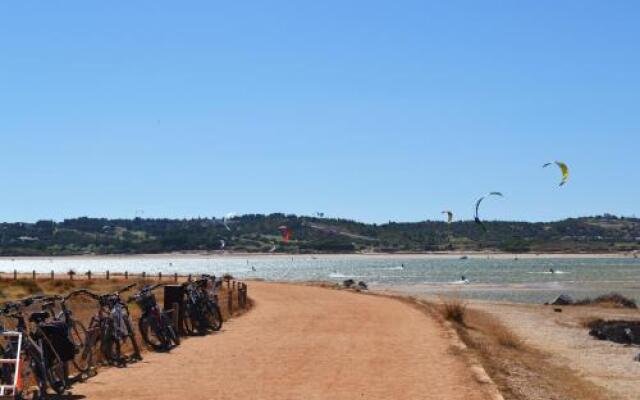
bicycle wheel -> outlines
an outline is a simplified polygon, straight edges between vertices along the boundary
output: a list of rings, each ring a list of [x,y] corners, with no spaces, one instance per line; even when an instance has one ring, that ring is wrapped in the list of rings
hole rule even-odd
[[[145,344],[149,346],[154,350],[159,351],[168,349],[169,346],[168,341],[154,317],[147,315],[139,320],[139,330]]]
[[[218,331],[221,329],[223,322],[220,310],[217,304],[212,302],[208,302],[205,309],[205,317],[208,323],[208,327],[214,331]]]
[[[46,379],[49,386],[53,390],[58,394],[63,394],[67,387],[66,374],[66,369],[64,368],[64,364],[59,358],[55,358],[46,364],[45,368],[46,374]]]
[[[128,332],[128,336],[127,337],[130,341],[133,349],[133,353],[129,359],[132,360],[134,359],[139,361],[142,360],[141,351],[140,353],[140,348],[136,339],[134,331],[132,327],[130,317],[127,315],[125,319],[125,324],[127,328]],[[126,341],[126,338],[123,340]]]
[[[109,364],[116,365],[122,365],[121,347],[120,340],[116,337],[115,328],[111,319],[106,319],[101,327],[101,350],[105,359]]]
[[[73,361],[72,361],[75,368],[82,373],[87,373],[90,369],[92,365],[93,354],[92,353],[92,344],[93,340],[90,338],[88,333],[82,322],[73,320],[71,330],[71,339],[75,348],[75,353]]]
[[[47,385],[46,380],[44,363],[39,354],[33,353],[28,357],[29,363],[29,368],[24,368],[21,372],[23,381],[22,382],[23,387],[20,390],[20,396],[26,399],[39,400],[46,398],[46,389]],[[30,384],[35,380],[36,385],[34,386]]]
[[[182,323],[185,334],[189,335],[193,335],[196,333],[198,322],[197,314],[194,307],[192,303],[185,304],[185,309],[183,319],[183,323]]]
[[[62,394],[67,387],[66,370],[64,362],[62,361],[49,339],[44,335],[41,342],[41,346],[44,350],[42,364],[44,372],[44,377],[49,387],[58,394]]]
[[[180,339],[178,334],[167,314],[163,312],[161,315],[162,322],[165,327],[165,335],[168,339],[167,344],[170,345],[172,341],[175,346],[180,345]]]

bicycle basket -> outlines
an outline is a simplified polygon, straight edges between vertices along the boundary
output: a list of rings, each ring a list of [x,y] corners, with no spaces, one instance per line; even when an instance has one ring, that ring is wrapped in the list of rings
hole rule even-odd
[[[44,340],[45,345],[44,347],[45,353],[49,361],[54,361],[55,358],[50,346],[53,346],[53,348],[63,362],[73,360],[75,353],[75,347],[67,335],[67,327],[65,323],[61,321],[57,321],[55,322],[51,322],[41,325],[41,329],[48,340]]]

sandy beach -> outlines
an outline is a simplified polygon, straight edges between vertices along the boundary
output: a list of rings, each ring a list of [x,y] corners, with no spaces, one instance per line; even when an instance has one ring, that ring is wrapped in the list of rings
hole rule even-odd
[[[451,301],[461,301],[467,309],[465,326],[460,327],[469,345],[485,356],[484,364],[506,398],[533,400],[566,399],[595,400],[636,400],[640,391],[640,364],[633,359],[640,351],[640,347],[623,345],[595,339],[588,334],[587,322],[595,319],[614,320],[640,320],[640,312],[636,309],[624,309],[601,306],[547,306],[539,304],[520,304],[479,300],[459,299],[454,292],[444,296],[418,295],[412,297],[434,304]],[[505,337],[516,344],[495,345]],[[397,293],[391,290],[382,293]],[[407,294],[400,292],[400,297]]]
[[[448,329],[439,322],[408,303],[380,296],[371,296],[310,286],[253,282],[250,286],[250,294],[256,304],[249,313],[225,325],[224,331],[216,335],[189,340],[169,354],[148,354],[143,362],[130,366],[126,370],[113,368],[102,371],[94,378],[74,388],[74,395],[95,399],[131,398],[140,399],[238,399],[397,399],[476,400],[491,399],[490,385],[478,382],[464,357],[451,351],[455,340]]]
[[[527,345],[544,353],[552,364],[572,369],[579,377],[595,384],[605,390],[612,399],[636,400],[640,391],[640,363],[633,359],[640,351],[639,346],[627,346],[606,341],[597,340],[588,335],[588,329],[583,325],[587,321],[599,318],[610,320],[640,320],[639,310],[616,309],[601,307],[572,306],[558,307],[539,305],[496,303],[474,301],[470,305],[471,309],[480,310],[497,318],[522,339]],[[563,310],[555,313],[554,308]]]

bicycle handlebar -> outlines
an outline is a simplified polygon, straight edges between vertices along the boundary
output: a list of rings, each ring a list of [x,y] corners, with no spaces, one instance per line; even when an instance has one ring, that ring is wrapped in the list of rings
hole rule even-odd
[[[94,299],[97,300],[99,299],[100,295],[91,291],[87,289],[81,288],[83,289],[78,289],[71,292],[63,297],[62,296],[62,301],[66,301],[73,296],[80,294],[85,294]]]
[[[137,283],[133,283],[131,284],[126,286],[120,289],[119,289],[115,292],[112,294],[118,294],[118,295],[125,292],[129,290],[137,285]]]

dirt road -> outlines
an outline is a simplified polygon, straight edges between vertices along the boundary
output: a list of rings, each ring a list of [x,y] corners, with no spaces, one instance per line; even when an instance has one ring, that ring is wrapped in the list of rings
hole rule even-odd
[[[315,287],[254,282],[250,284],[250,295],[256,302],[255,308],[245,315],[226,324],[222,332],[215,335],[187,340],[170,354],[146,354],[145,361],[123,369],[105,369],[86,383],[74,386],[73,398],[102,399],[306,399],[399,399],[476,400],[487,399],[482,386],[475,381],[465,363],[450,351],[450,339],[437,323],[418,310],[397,300],[376,296],[367,296]]]

